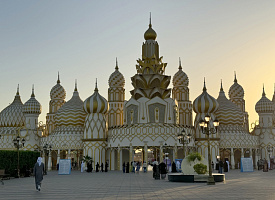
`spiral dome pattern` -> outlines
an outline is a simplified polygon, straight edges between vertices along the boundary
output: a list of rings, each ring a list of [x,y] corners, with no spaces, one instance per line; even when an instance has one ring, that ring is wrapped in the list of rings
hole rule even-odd
[[[66,97],[66,92],[64,88],[60,84],[59,73],[58,76],[57,84],[51,89],[50,94],[50,98],[53,99],[63,99],[63,101]]]
[[[11,104],[1,111],[0,116],[0,127],[18,127],[23,125],[25,120],[25,118],[23,112],[23,104],[20,97],[19,93],[19,89],[18,89],[15,97],[13,102]]]
[[[34,94],[34,90],[33,88],[31,97],[23,106],[23,113],[26,114],[41,114],[42,110],[42,106],[41,105],[36,99]]]
[[[266,97],[266,95],[264,90],[263,88],[262,98],[256,103],[255,108],[256,112],[259,113],[273,113],[274,111],[274,103]]]
[[[86,114],[83,109],[83,101],[80,99],[79,94],[76,88],[71,99],[64,104],[57,112],[55,116],[55,121],[56,127],[63,126],[84,126],[84,125]]]
[[[188,87],[189,83],[189,79],[185,72],[182,71],[182,68],[181,63],[180,61],[179,68],[179,69],[173,77],[173,86],[176,87]]]
[[[205,86],[205,82],[204,84],[203,93],[194,100],[193,105],[194,112],[199,113],[213,113],[218,109],[219,105],[216,99],[207,93],[206,87]]]
[[[227,99],[227,97],[226,97],[222,87],[221,87],[219,95],[217,99],[218,104],[219,102],[219,107],[215,114],[217,117],[221,125],[242,125],[244,116],[243,113],[240,108],[235,105],[234,103]]]
[[[236,77],[236,76],[235,74],[234,84],[230,87],[229,92],[229,98],[231,99],[240,98],[244,98],[244,90],[242,86],[238,84]]]
[[[109,105],[106,99],[99,94],[97,86],[96,87],[93,94],[84,101],[84,107],[85,112],[90,114],[93,113],[101,113],[105,114],[108,110],[109,109]]]
[[[115,71],[110,75],[109,80],[109,87],[124,87],[125,85],[125,79],[123,75],[119,72],[119,70],[117,62],[116,63]]]

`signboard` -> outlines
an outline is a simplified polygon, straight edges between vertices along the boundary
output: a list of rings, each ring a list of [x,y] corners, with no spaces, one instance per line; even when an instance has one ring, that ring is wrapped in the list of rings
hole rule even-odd
[[[182,172],[181,168],[181,164],[183,159],[175,159],[176,167],[177,172]]]
[[[241,158],[241,172],[251,172],[255,171],[253,169],[253,163],[252,158]]]
[[[67,175],[71,174],[71,159],[60,159],[59,162],[59,169],[58,174],[61,175]]]

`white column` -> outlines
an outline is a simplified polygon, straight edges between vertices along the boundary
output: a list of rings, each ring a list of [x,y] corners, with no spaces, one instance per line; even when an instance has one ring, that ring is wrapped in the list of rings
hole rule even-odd
[[[146,170],[148,167],[148,149],[147,145],[148,141],[144,141],[144,160],[146,163]]]
[[[252,158],[253,157],[252,152],[252,148],[250,148],[250,158]]]
[[[68,159],[71,159],[71,149],[68,149]]]
[[[123,162],[122,164],[123,158],[123,151],[121,148],[119,152],[120,156],[119,165],[119,170],[122,170],[122,166]]]
[[[244,151],[242,147],[241,150],[241,158],[244,158]]]
[[[130,143],[129,157],[129,165],[131,165],[131,163],[133,160],[133,150],[132,143]]]
[[[51,171],[52,169],[52,161],[51,150],[49,150],[48,164],[47,162],[48,166],[48,171]]]
[[[111,170],[115,170],[115,150],[111,148],[110,149],[111,151],[110,152],[111,156],[110,161],[111,165],[110,166]]]
[[[121,163],[120,165],[122,159],[121,156],[121,151],[120,146],[118,146],[117,155],[117,170],[120,170],[122,166],[121,167]]]
[[[58,149],[57,160],[57,165],[59,163],[60,159],[60,149]]]
[[[159,162],[160,164],[163,160],[163,143],[164,142],[160,141],[160,162]]]
[[[231,148],[231,165],[232,169],[235,169],[235,165],[234,154],[234,150],[235,149]]]

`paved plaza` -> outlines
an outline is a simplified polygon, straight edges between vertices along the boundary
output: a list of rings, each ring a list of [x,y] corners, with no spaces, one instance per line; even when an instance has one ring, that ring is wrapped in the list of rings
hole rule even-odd
[[[192,183],[170,182],[167,180],[154,180],[152,177],[152,172],[135,174],[124,174],[119,171],[110,171],[107,173],[81,173],[78,171],[72,171],[71,175],[58,175],[57,171],[51,171],[43,179],[41,192],[36,191],[33,177],[5,180],[3,185],[0,184],[0,199],[6,200],[13,199],[21,199],[25,200],[34,199],[83,199],[115,199],[119,200],[126,199],[162,199],[166,200],[171,199],[233,199],[262,199],[275,200],[275,170],[267,172],[258,171],[247,173],[242,173],[238,170],[232,170],[226,174],[226,182],[222,183],[217,183],[213,186],[209,186],[204,183]]]

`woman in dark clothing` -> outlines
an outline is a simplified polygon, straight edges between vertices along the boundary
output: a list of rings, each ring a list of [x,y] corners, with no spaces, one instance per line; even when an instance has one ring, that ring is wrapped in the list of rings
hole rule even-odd
[[[97,161],[96,168],[96,172],[99,172],[99,163]]]
[[[129,162],[127,162],[126,167],[126,173],[129,173]]]
[[[38,157],[37,162],[35,164],[33,174],[34,172],[35,182],[35,183],[37,191],[40,191],[41,187],[41,183],[43,179],[44,165],[43,161],[42,163],[42,158],[40,157]]]
[[[101,172],[104,172],[104,166],[102,162],[101,167]]]
[[[172,173],[173,173],[177,172],[176,167],[176,165],[174,161],[173,160],[172,167]]]
[[[126,168],[125,162],[123,162],[123,173],[125,173],[125,166]]]
[[[105,172],[108,172],[108,163],[106,161],[105,166]]]

